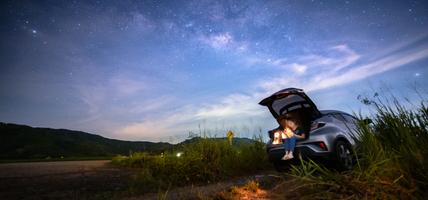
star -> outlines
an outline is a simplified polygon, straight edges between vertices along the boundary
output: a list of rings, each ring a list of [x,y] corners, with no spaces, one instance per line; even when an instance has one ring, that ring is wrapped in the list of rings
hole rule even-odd
[[[30,3],[10,1],[2,17],[1,41],[2,72],[0,76],[0,118],[60,126],[70,120],[77,121],[87,128],[93,126],[101,132],[109,132],[102,123],[109,123],[113,130],[123,130],[127,127],[135,128],[135,136],[139,135],[140,126],[127,126],[148,119],[152,116],[151,109],[159,107],[159,111],[150,123],[141,123],[145,126],[168,121],[171,112],[182,111],[185,116],[177,133],[193,130],[191,119],[200,118],[202,113],[217,123],[223,115],[229,126],[247,124],[241,119],[254,117],[260,127],[269,128],[264,117],[251,111],[258,106],[259,94],[294,86],[313,91],[311,95],[323,100],[330,106],[342,109],[349,104],[348,111],[357,110],[362,106],[359,101],[347,101],[354,96],[350,89],[363,94],[369,84],[375,91],[384,79],[394,89],[406,85],[409,78],[424,87],[428,85],[425,68],[428,64],[428,38],[427,33],[428,16],[424,11],[428,4],[420,0],[396,3],[385,0],[365,2],[346,0],[339,2],[315,0],[288,2],[277,0],[270,1],[258,0],[237,2],[210,1],[125,1],[115,2],[95,0],[92,4],[81,0],[72,0],[51,4],[35,1]],[[52,107],[41,108],[54,116],[38,116],[40,99],[32,96],[57,96],[63,101],[61,97],[72,96],[70,103],[59,112]],[[237,108],[236,113],[252,113],[247,116],[237,116],[229,105],[236,101],[245,106]],[[97,116],[93,124],[80,123],[83,118]],[[4,109],[8,106],[19,109],[19,114],[12,109]],[[335,98],[334,94],[343,94],[342,98]],[[172,122],[164,127],[178,125]],[[42,80],[33,85],[32,80]],[[176,134],[175,130],[164,134]],[[24,81],[14,84],[15,79]],[[406,72],[404,77],[397,73]],[[120,115],[120,121],[113,118]],[[139,111],[133,113],[134,106]],[[152,107],[145,104],[157,104]]]

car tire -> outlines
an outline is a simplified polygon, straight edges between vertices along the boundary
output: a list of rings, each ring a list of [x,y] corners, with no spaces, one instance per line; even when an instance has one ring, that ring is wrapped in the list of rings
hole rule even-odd
[[[280,160],[276,161],[273,162],[274,168],[277,170],[275,171],[282,172],[287,172],[290,168],[290,163],[286,161]]]
[[[336,165],[338,170],[341,171],[351,170],[352,169],[355,162],[355,161],[352,148],[350,144],[347,142],[340,140],[338,141],[337,141],[335,145],[335,149]]]

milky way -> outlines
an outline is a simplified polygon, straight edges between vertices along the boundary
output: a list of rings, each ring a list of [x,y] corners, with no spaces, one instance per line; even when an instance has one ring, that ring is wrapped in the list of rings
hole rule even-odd
[[[370,113],[369,109],[358,101],[357,96],[386,90],[416,102],[419,97],[412,88],[417,88],[423,94],[427,94],[428,56],[428,5],[426,1],[211,1],[202,0],[183,1],[1,1],[0,60],[0,121],[46,127],[75,129],[99,134],[107,137],[130,140],[175,141],[184,139],[190,131],[194,133],[204,132],[213,136],[222,136],[230,129],[235,130],[238,136],[250,137],[273,127],[275,123],[267,111],[256,104],[267,95],[285,87],[299,87],[307,91],[321,109],[339,109],[344,111]]]

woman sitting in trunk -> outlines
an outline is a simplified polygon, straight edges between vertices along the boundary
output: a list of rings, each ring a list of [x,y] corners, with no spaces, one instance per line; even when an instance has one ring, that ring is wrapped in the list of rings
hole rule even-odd
[[[283,134],[286,138],[282,137],[285,151],[285,155],[283,156],[282,160],[288,160],[293,158],[293,152],[296,145],[296,140],[299,139],[304,139],[306,138],[306,134],[302,126],[301,120],[297,117],[292,117],[288,115],[283,116],[285,117],[281,117],[277,120],[283,129]]]

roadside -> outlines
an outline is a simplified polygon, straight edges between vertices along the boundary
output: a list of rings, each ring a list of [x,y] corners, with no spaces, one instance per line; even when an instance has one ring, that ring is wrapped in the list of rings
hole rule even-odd
[[[159,199],[223,199],[227,200],[236,199],[299,199],[305,191],[298,179],[278,173],[274,171],[260,171],[255,175],[251,175],[232,178],[224,181],[213,183],[193,185],[189,185],[181,187],[173,187],[168,190],[142,194],[141,191],[132,191],[130,189],[141,169],[137,168],[131,168],[119,167],[112,165],[110,160],[100,160],[98,161],[73,161],[51,162],[38,162],[0,164],[0,199],[96,199],[111,199],[134,200]]]
[[[102,156],[100,157],[55,157],[53,158],[49,157],[42,159],[9,159],[11,160],[4,159],[0,160],[0,164],[22,163],[35,162],[47,162],[66,161],[94,161],[111,160],[112,156]]]
[[[98,198],[103,199],[113,197],[119,191],[126,191],[132,176],[136,170],[119,168],[110,165],[110,160],[99,160],[97,161],[75,161],[43,162],[17,163],[0,164],[0,199],[89,199],[94,199]]]
[[[255,175],[253,175],[235,178],[225,181],[204,185],[194,186],[196,185],[174,188],[166,191],[162,191],[155,193],[151,193],[135,196],[123,198],[122,200],[146,200],[165,199],[169,200],[192,199],[222,199],[226,200],[239,199],[257,199],[261,200],[266,199],[299,199],[298,196],[286,193],[297,188],[298,179],[290,176],[285,176],[273,171],[266,171]]]
[[[0,178],[17,178],[26,177],[28,178],[40,176],[54,175],[58,175],[70,173],[77,173],[91,171],[95,170],[95,169],[108,167],[110,160],[92,160],[90,161],[63,161],[41,162],[24,162],[8,163],[4,163],[0,164]]]
[[[172,188],[166,191],[162,191],[154,193],[138,194],[138,191],[129,191],[135,176],[141,171],[137,168],[130,168],[118,167],[110,164],[110,160],[100,160],[98,161],[77,161],[16,163],[0,164],[0,199],[122,199],[126,200],[151,199],[270,199],[274,197],[269,190],[275,189],[277,185],[283,183],[285,180],[283,176],[273,171],[260,171],[257,175],[243,176],[220,182]],[[256,183],[256,191],[250,183]]]

